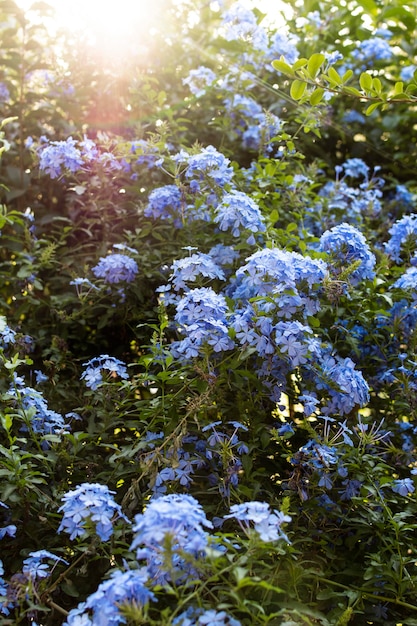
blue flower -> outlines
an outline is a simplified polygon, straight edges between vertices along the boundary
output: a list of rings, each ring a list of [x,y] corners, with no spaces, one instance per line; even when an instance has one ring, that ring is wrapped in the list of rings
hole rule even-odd
[[[17,529],[15,525],[10,524],[6,526],[1,528],[0,529],[0,539],[2,539],[6,536],[15,537]]]
[[[39,579],[48,577],[51,573],[49,570],[49,564],[42,561],[47,560],[51,560],[55,563],[61,562],[68,565],[67,561],[53,554],[46,550],[39,550],[34,552],[30,552],[28,557],[23,562],[23,573],[32,579]]]
[[[403,67],[402,66],[400,73],[400,79],[403,81],[408,82],[412,80],[414,76],[414,73],[417,69],[415,65],[408,65]]]
[[[410,214],[404,216],[393,225],[388,232],[389,232],[391,236],[389,240],[385,245],[386,253],[395,261],[399,263],[401,262],[406,248],[408,253],[415,250],[417,238],[417,214]]]
[[[30,420],[30,426],[34,433],[44,435],[52,434],[59,435],[70,429],[69,424],[66,424],[62,415],[48,408],[48,404],[40,391],[24,386],[23,381],[16,380],[14,385],[10,387],[9,392],[10,396],[16,400],[27,414]],[[21,430],[27,430],[26,424]]]
[[[212,523],[206,518],[203,508],[192,496],[184,494],[169,494],[151,500],[143,513],[135,516],[135,523],[133,528],[134,536],[131,549],[136,551],[136,556],[138,560],[146,559],[148,572],[157,581],[164,581],[171,580],[173,572],[188,572],[192,571],[197,575],[193,566],[183,558],[184,552],[196,559],[203,555],[208,543],[208,537],[204,528],[213,528]]]
[[[404,273],[392,286],[394,288],[403,289],[407,291],[411,291],[417,294],[417,267],[409,267]]]
[[[226,28],[225,33],[225,37],[227,41],[238,40],[249,41],[255,49],[266,52],[268,47],[268,38],[265,30],[258,25],[254,12],[245,7],[243,3],[235,2],[230,9],[225,12],[223,16],[223,23]]]
[[[40,170],[46,172],[52,178],[56,178],[63,173],[65,169],[73,173],[77,171],[82,167],[84,163],[80,149],[76,145],[76,141],[70,136],[66,141],[52,141],[47,145],[43,145],[40,150],[39,163]]]
[[[172,622],[173,626],[232,626],[241,626],[239,621],[227,615],[225,611],[218,611],[210,609],[204,611],[202,608],[189,607],[188,609],[176,617]]]
[[[187,77],[182,80],[184,85],[188,85],[190,90],[192,94],[196,95],[197,97],[201,97],[206,92],[206,88],[210,86],[214,83],[216,79],[216,75],[211,69],[204,66],[200,66],[196,69],[192,69],[189,73]]]
[[[362,159],[358,158],[348,158],[342,165],[345,175],[354,178],[362,177],[367,179],[369,174],[369,167]]]
[[[88,598],[69,613],[63,626],[104,626],[117,625],[126,623],[125,617],[120,613],[120,605],[128,604],[144,606],[155,599],[154,593],[145,586],[149,578],[145,568],[124,571],[116,570],[112,572],[109,578],[100,584],[96,592],[92,593]]]
[[[402,496],[406,496],[411,493],[415,492],[415,487],[412,479],[408,478],[403,478],[405,479],[400,479],[394,480],[392,486],[392,490]]]
[[[178,217],[181,209],[181,192],[177,185],[167,185],[155,189],[149,194],[148,203],[144,210],[144,215],[147,217],[151,217],[154,219],[165,219]]]
[[[361,280],[372,279],[375,275],[373,269],[376,262],[375,256],[371,251],[362,233],[348,223],[342,223],[323,233],[320,239],[320,251],[328,252],[332,261],[336,264],[335,270],[339,273],[357,261],[361,262],[359,267],[352,272],[349,276],[350,281],[354,285],[358,284]]]
[[[220,231],[231,230],[234,237],[239,237],[241,229],[248,230],[253,233],[261,232],[265,231],[265,227],[259,207],[249,196],[242,192],[234,190],[223,196],[222,200],[216,208],[215,213],[214,222],[219,224]],[[253,237],[249,237],[248,242],[253,242]]]
[[[103,370],[110,372],[111,375],[115,374],[123,379],[127,379],[128,375],[126,365],[120,360],[114,357],[107,355],[100,355],[84,363],[83,366],[87,368],[85,370],[81,375],[81,380],[85,380],[86,386],[95,391],[104,381],[103,376]]]
[[[231,513],[224,516],[225,519],[234,518],[241,522],[245,522],[242,527],[249,530],[249,522],[254,523],[254,528],[262,540],[267,542],[282,539],[289,542],[288,538],[281,528],[283,524],[291,521],[291,517],[277,510],[271,510],[268,504],[264,502],[254,501],[233,505],[230,507]]]
[[[120,282],[130,282],[134,281],[138,272],[138,266],[134,259],[126,255],[115,253],[105,257],[101,257],[98,264],[92,268],[92,272],[96,277],[103,278],[106,283],[112,284],[116,284]]]
[[[74,489],[66,493],[61,499],[65,502],[59,509],[63,514],[63,518],[58,529],[58,533],[64,531],[70,535],[70,539],[86,536],[88,532],[88,526],[92,525],[100,539],[107,541],[113,533],[113,520],[120,518],[127,522],[129,521],[122,512],[120,506],[114,500],[112,496],[115,492],[109,490],[107,486],[95,483],[83,483]]]
[[[170,268],[173,270],[169,280],[173,283],[175,290],[186,289],[186,283],[195,281],[198,275],[212,279],[217,278],[221,280],[225,280],[225,276],[222,270],[214,261],[211,255],[200,253],[196,253],[182,259],[175,260]]]
[[[211,189],[214,184],[218,186],[223,187],[231,182],[233,175],[233,169],[230,165],[230,160],[212,146],[210,144],[207,148],[203,148],[200,152],[194,155],[189,155],[185,153],[178,155],[173,159],[180,163],[185,162],[187,165],[185,172],[185,177],[193,182],[192,190],[196,191],[200,189]]]
[[[172,353],[177,356],[183,355],[186,359],[197,357],[206,344],[213,346],[215,352],[231,349],[235,344],[228,334],[228,322],[226,318],[227,304],[225,297],[219,294],[210,288],[201,288],[188,291],[177,303],[177,311],[175,318],[181,332],[186,335],[185,339],[171,344],[170,348]]]
[[[378,37],[371,37],[371,38],[361,41],[357,49],[353,51],[352,56],[359,61],[384,60],[388,60],[392,58],[393,53],[392,49],[385,39]]]

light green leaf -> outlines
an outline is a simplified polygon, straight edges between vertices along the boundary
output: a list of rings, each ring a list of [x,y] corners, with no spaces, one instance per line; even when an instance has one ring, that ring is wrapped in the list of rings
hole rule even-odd
[[[375,102],[368,106],[365,112],[366,115],[368,116],[372,114],[382,103],[380,102]]]
[[[310,103],[313,107],[314,106],[320,103],[323,97],[324,91],[326,91],[322,88],[318,87],[311,93],[310,98]]]
[[[323,64],[325,60],[325,56],[320,53],[316,53],[311,56],[309,60],[308,59],[307,69],[311,77],[314,78],[316,77],[318,73],[320,68]]]
[[[304,81],[298,80],[294,80],[292,84],[290,89],[290,93],[291,97],[295,100],[300,100],[303,96],[306,90],[307,85]]]
[[[281,59],[280,60],[276,60],[272,61],[272,66],[278,71],[282,73],[290,76],[294,76],[295,74],[293,69],[291,66]]]
[[[362,72],[360,76],[359,81],[361,87],[364,91],[368,91],[372,89],[373,85],[373,80],[371,75],[366,72]]]
[[[340,76],[336,70],[332,67],[331,66],[328,70],[328,75],[331,82],[337,85],[341,85],[342,84],[342,80]]]
[[[344,84],[350,80],[353,75],[353,71],[350,69],[348,69],[344,74],[342,78],[342,80]]]

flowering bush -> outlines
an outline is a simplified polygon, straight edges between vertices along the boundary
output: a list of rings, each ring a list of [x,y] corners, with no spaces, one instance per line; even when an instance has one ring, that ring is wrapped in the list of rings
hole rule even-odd
[[[102,67],[91,43],[60,34],[53,42],[43,20],[49,8],[40,2],[26,13],[12,1],[0,9],[0,34],[3,58],[0,88],[1,203],[0,208],[0,609],[2,624],[221,626],[316,624],[417,624],[415,534],[417,455],[417,341],[416,194],[414,160],[415,16],[409,5],[382,7],[371,2],[286,6],[280,23],[244,2],[162,2],[149,49],[124,60],[123,72],[114,59]]]

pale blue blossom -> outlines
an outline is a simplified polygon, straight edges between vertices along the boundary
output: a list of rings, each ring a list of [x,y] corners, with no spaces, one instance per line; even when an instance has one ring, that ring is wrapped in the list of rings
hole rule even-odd
[[[109,372],[111,376],[116,375],[123,379],[127,379],[128,377],[127,369],[125,363],[114,357],[105,354],[93,358],[83,364],[86,369],[85,369],[80,378],[85,381],[86,386],[95,391],[104,381],[103,372]]]
[[[288,538],[282,529],[282,525],[291,521],[291,517],[275,509],[271,510],[267,502],[249,501],[249,502],[232,505],[230,509],[231,513],[224,516],[227,519],[234,518],[238,520],[246,530],[250,527],[249,522],[254,523],[254,528],[262,540],[267,542],[282,539],[288,542]]]
[[[107,541],[113,533],[113,524],[116,519],[122,519],[127,522],[129,521],[122,512],[120,505],[115,502],[113,498],[114,491],[110,491],[107,486],[96,483],[83,483],[67,493],[62,498],[63,504],[58,511],[63,512],[63,517],[57,532],[65,532],[69,534],[71,540],[79,537],[83,537],[87,536],[89,528],[92,526],[102,541]]]
[[[93,274],[98,278],[103,278],[104,281],[109,284],[117,284],[121,282],[125,282],[129,283],[134,281],[139,270],[136,261],[127,255],[116,253],[107,255],[106,257],[101,257],[97,265],[92,268]]]

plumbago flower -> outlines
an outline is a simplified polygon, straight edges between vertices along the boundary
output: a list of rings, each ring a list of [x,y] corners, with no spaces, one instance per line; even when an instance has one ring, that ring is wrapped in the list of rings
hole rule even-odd
[[[98,264],[92,268],[93,274],[98,278],[103,278],[106,283],[111,284],[117,284],[121,282],[125,282],[129,283],[134,281],[139,270],[136,261],[127,255],[117,253],[113,253],[105,257],[101,257]]]
[[[136,558],[140,561],[145,560],[147,569],[152,580],[158,584],[164,582],[180,580],[185,581],[188,574],[197,575],[196,566],[185,556],[192,557],[194,561],[203,556],[208,545],[209,538],[205,528],[213,528],[212,523],[207,519],[203,509],[197,500],[188,494],[169,494],[151,500],[143,513],[135,516],[135,522],[133,528],[134,538],[130,550],[136,550]]]
[[[291,517],[275,509],[271,511],[270,506],[265,502],[252,501],[240,504],[232,505],[230,509],[231,513],[223,517],[226,519],[234,518],[238,520],[242,528],[248,533],[251,521],[254,525],[254,529],[262,540],[267,542],[282,539],[289,543],[289,539],[282,529],[282,525],[291,521]]]
[[[172,343],[170,347],[171,352],[180,358],[183,356],[187,359],[199,356],[203,352],[206,345],[211,346],[215,353],[230,349],[235,345],[228,333],[228,324],[226,313],[228,309],[225,297],[216,293],[212,288],[200,288],[188,291],[177,303],[175,319],[181,332],[186,335],[185,339]]]
[[[237,620],[231,617],[224,611],[217,611],[213,609],[204,610],[200,608],[189,607],[186,611],[177,616],[172,622],[173,626],[241,626],[241,623]]]
[[[46,173],[52,178],[56,178],[68,170],[73,173],[77,172],[84,164],[82,152],[77,145],[77,141],[70,137],[64,141],[52,141],[46,145],[45,143],[41,145],[39,157],[39,168]]]
[[[149,194],[148,203],[144,210],[144,215],[147,217],[151,217],[154,219],[161,219],[165,220],[179,217],[181,209],[181,193],[179,187],[175,185],[167,185],[155,189]]]
[[[328,391],[330,398],[326,405],[321,411],[326,415],[339,414],[343,416],[349,413],[359,407],[364,407],[369,401],[369,386],[360,371],[356,370],[354,362],[348,358],[343,358],[330,354],[325,350],[317,361],[320,371],[317,380],[317,388],[322,388]]]
[[[70,611],[63,626],[94,626],[99,624],[106,625],[117,625],[127,623],[120,610],[124,604],[145,607],[149,602],[155,600],[155,594],[146,586],[150,577],[145,568],[141,568],[126,571],[116,570],[112,572],[109,578],[100,584],[96,592],[92,593],[86,600]]]
[[[406,259],[416,250],[417,236],[417,214],[410,214],[403,217],[395,223],[388,231],[391,236],[387,243],[385,243],[385,249],[388,256],[396,262],[401,263],[406,257]]]
[[[182,80],[183,84],[188,86],[192,94],[198,97],[200,97],[205,94],[207,87],[210,87],[216,80],[216,75],[210,68],[203,66],[199,66],[199,67],[190,71],[187,77]]]
[[[225,12],[223,16],[223,24],[225,28],[224,38],[229,41],[237,40],[250,41],[253,48],[260,51],[266,52],[268,47],[268,38],[266,32],[262,27],[258,25],[254,12],[244,6],[243,2],[235,2],[230,9]]]
[[[66,432],[70,429],[70,425],[66,423],[62,415],[48,408],[48,404],[43,395],[40,391],[24,385],[23,379],[16,377],[9,389],[8,395],[15,400],[17,406],[22,408],[25,418],[25,423],[21,428],[22,432],[27,432],[30,427],[35,434],[44,435],[52,434],[59,436]]]
[[[22,571],[28,578],[35,579],[41,579],[49,577],[51,573],[48,563],[43,561],[52,561],[55,563],[61,562],[68,565],[68,562],[46,550],[39,550],[34,552],[30,552],[28,557],[23,562],[23,567]]]
[[[81,380],[85,380],[86,386],[94,391],[102,384],[105,382],[103,375],[103,371],[109,372],[109,376],[116,375],[123,379],[127,379],[128,375],[126,365],[120,360],[114,357],[107,355],[101,355],[92,359],[91,359],[83,364],[86,369],[81,375]]]
[[[210,190],[214,187],[224,187],[231,182],[234,173],[233,169],[230,165],[230,160],[227,158],[211,145],[202,149],[199,153],[192,155],[182,151],[173,157],[174,161],[180,164],[186,164],[184,175],[186,179],[190,181],[190,190],[193,192]]]
[[[239,237],[241,233],[241,229],[248,230],[253,233],[261,232],[265,231],[265,227],[259,206],[246,194],[232,189],[230,193],[224,195],[221,201],[216,207],[215,212],[214,222],[218,224],[221,231],[231,230],[234,237]],[[247,240],[248,244],[255,244],[255,239],[252,234]]]
[[[171,267],[172,273],[169,280],[173,285],[175,290],[178,291],[187,288],[186,282],[195,282],[198,276],[200,276],[212,279],[216,278],[221,280],[225,280],[225,276],[223,270],[216,264],[211,255],[200,253],[196,253],[182,259],[175,260]]]
[[[115,492],[109,490],[107,486],[95,483],[83,483],[74,489],[66,493],[61,499],[65,502],[59,509],[64,515],[57,532],[65,532],[69,534],[71,540],[80,537],[87,536],[89,528],[93,526],[95,531],[102,541],[107,541],[113,533],[113,523],[115,519],[122,519],[127,522],[130,522],[123,513],[120,506],[114,500],[112,496]]]
[[[320,239],[319,250],[329,254],[332,269],[336,275],[343,273],[353,264],[359,261],[360,265],[349,274],[349,279],[352,285],[356,285],[361,281],[367,279],[373,279],[375,275],[373,269],[376,262],[376,257],[371,251],[367,243],[363,234],[354,227],[347,223],[343,223],[323,233]]]
[[[312,259],[308,256],[303,256],[295,252],[290,252],[276,248],[266,248],[256,252],[246,259],[246,264],[240,267],[236,272],[236,279],[226,293],[236,301],[246,302],[252,298],[264,296],[268,296],[272,299],[274,304],[270,308],[276,307],[278,316],[285,316],[289,308],[294,307],[294,311],[289,312],[291,316],[297,310],[306,315],[311,315],[320,309],[317,297],[313,297],[319,292],[320,286],[327,273],[327,267],[325,261]]]

